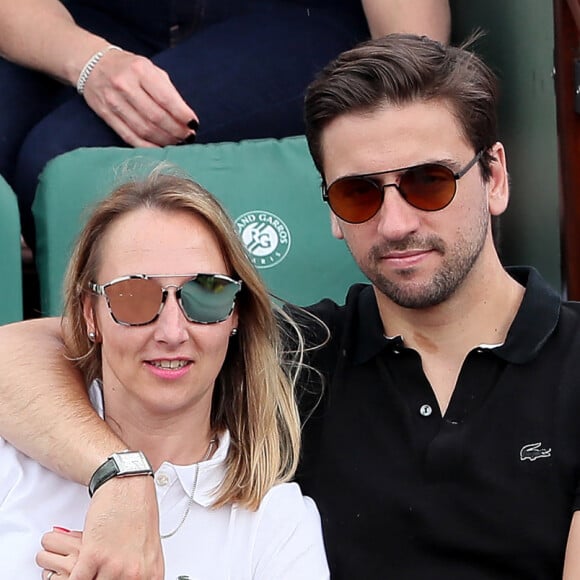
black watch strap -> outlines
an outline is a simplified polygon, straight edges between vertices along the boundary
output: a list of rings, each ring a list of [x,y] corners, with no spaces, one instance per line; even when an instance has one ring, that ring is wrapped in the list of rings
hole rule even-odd
[[[88,489],[90,497],[106,482],[114,477],[121,477],[143,475],[149,475],[153,476],[153,470],[151,466],[143,453],[138,451],[125,451],[113,454],[100,466],[99,466],[92,476],[89,483]]]

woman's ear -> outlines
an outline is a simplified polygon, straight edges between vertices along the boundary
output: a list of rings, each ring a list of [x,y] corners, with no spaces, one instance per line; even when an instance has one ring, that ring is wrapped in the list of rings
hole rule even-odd
[[[83,315],[87,331],[87,335],[90,342],[100,342],[100,336],[99,334],[94,310],[93,297],[85,293],[83,300]]]
[[[232,329],[231,330],[230,336],[234,336],[238,333],[239,318],[237,310],[235,307],[234,311],[231,316]]]

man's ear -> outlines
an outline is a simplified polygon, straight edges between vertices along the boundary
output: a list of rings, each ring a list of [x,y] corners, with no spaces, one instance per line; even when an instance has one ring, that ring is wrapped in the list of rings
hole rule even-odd
[[[337,239],[344,239],[344,235],[342,230],[340,221],[334,213],[330,210],[331,231],[333,236]]]
[[[490,177],[487,183],[487,188],[489,209],[491,216],[496,216],[500,215],[507,209],[509,201],[509,176],[507,170],[507,164],[505,150],[503,146],[500,142],[496,142],[489,151],[493,158],[490,164]]]

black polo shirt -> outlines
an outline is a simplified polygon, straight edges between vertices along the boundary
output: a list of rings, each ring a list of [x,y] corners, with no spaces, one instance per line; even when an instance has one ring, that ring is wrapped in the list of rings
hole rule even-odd
[[[303,455],[298,479],[304,492],[315,499],[320,509],[333,580],[379,579],[560,579],[567,535],[573,511],[580,508],[578,489],[580,454],[580,304],[564,303],[533,269],[510,269],[510,274],[526,287],[523,302],[502,347],[478,347],[467,355],[446,413],[442,418],[433,392],[422,370],[420,355],[398,338],[385,339],[372,287],[358,284],[350,289],[344,307],[325,300],[309,308],[329,326],[332,339],[312,356],[311,364],[325,375],[322,399],[304,426]],[[318,389],[313,373],[301,400],[303,411],[310,413]]]

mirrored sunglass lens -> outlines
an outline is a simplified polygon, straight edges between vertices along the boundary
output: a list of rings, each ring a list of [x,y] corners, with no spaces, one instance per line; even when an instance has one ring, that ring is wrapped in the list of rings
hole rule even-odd
[[[453,173],[449,168],[439,165],[424,165],[409,170],[402,175],[400,183],[400,189],[407,200],[410,204],[420,209],[432,211],[442,209],[451,202],[455,193],[455,181]]]
[[[208,323],[219,322],[226,319],[232,311],[235,297],[240,286],[232,282],[212,275],[200,274],[194,279],[184,284],[181,290],[181,300],[183,308],[188,318],[193,322]]]
[[[114,283],[107,287],[105,291],[112,312],[117,321],[129,324],[143,324],[149,322],[154,319],[158,312],[162,301],[162,288],[156,281],[144,279],[130,279]]]
[[[353,223],[361,223],[369,219],[376,214],[380,207],[382,202],[382,191],[379,186],[369,179],[352,177],[340,180],[331,185],[328,191],[328,197],[331,208],[337,216],[346,221]]]

